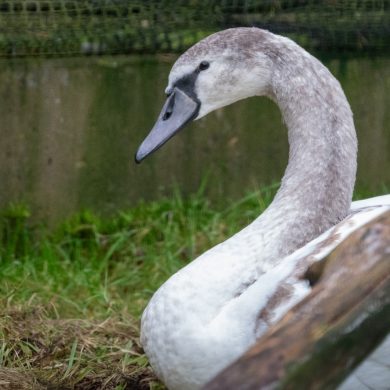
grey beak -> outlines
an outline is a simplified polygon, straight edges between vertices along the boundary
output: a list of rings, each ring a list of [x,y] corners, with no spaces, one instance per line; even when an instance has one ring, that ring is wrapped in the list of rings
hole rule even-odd
[[[159,148],[178,132],[181,129],[198,115],[200,103],[195,97],[191,97],[181,90],[175,87],[174,90],[165,103],[156,123],[148,135],[144,140],[138,150],[135,157],[135,161],[139,163],[150,154]]]

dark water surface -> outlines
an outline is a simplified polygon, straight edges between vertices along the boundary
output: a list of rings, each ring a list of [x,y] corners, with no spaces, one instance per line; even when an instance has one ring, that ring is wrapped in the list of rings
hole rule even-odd
[[[140,200],[157,199],[177,186],[186,194],[197,191],[203,178],[208,175],[206,194],[215,202],[238,198],[250,190],[265,186],[280,180],[287,161],[288,147],[286,133],[279,111],[275,104],[264,98],[252,98],[215,112],[194,123],[173,139],[161,150],[140,165],[135,165],[133,157],[137,147],[152,126],[165,100],[164,92],[168,74],[174,58],[113,57],[101,58],[47,59],[5,61],[0,63],[0,184],[0,209],[12,202],[23,202],[29,204],[35,217],[55,222],[72,213],[86,208],[103,213],[134,205]],[[360,58],[344,60],[323,60],[342,84],[354,112],[360,147],[357,190],[380,191],[390,179],[390,58],[373,59]]]

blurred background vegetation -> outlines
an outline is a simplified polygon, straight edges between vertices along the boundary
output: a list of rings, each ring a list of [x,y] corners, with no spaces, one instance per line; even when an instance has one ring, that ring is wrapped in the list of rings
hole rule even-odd
[[[256,26],[289,36],[308,49],[381,53],[389,50],[390,34],[390,4],[388,0],[319,0],[178,0],[134,0],[130,1],[116,0],[0,0],[0,56],[22,56],[45,55],[50,56],[88,54],[112,54],[180,52],[206,35],[221,29],[237,26]]]

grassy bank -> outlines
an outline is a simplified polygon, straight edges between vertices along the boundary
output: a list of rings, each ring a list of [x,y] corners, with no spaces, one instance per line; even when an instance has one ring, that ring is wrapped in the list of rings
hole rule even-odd
[[[275,193],[277,185],[251,194],[227,207],[216,207],[211,205],[201,192],[185,199],[180,194],[156,202],[144,203],[109,218],[102,218],[88,212],[77,215],[51,231],[42,225],[34,224],[27,208],[22,206],[12,206],[1,214],[0,231],[0,388],[13,389],[163,389],[162,385],[155,378],[139,343],[139,318],[151,295],[170,275],[209,248],[227,238],[254,219],[269,204]],[[356,198],[370,196],[366,192]],[[383,193],[389,192],[384,186]]]
[[[147,389],[160,387],[148,365],[139,343],[139,317],[148,300],[159,285],[178,269],[207,249],[231,235],[258,215],[272,199],[276,186],[261,192],[253,193],[227,208],[215,208],[199,193],[185,200],[178,193],[172,198],[150,203],[143,203],[132,209],[104,219],[87,212],[77,215],[53,231],[32,223],[28,209],[21,206],[12,206],[2,214],[1,224],[0,313],[0,384],[17,389]]]

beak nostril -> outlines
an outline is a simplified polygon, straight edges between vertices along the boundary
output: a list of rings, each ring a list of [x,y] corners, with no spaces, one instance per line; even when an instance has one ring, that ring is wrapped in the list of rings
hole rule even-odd
[[[168,120],[172,114],[172,111],[166,111],[163,116],[163,118],[162,116],[163,121]]]
[[[173,96],[172,93],[168,99],[168,103],[165,112],[162,117],[163,122],[164,121],[168,120],[171,116],[172,115],[175,104],[175,100],[174,95]]]

